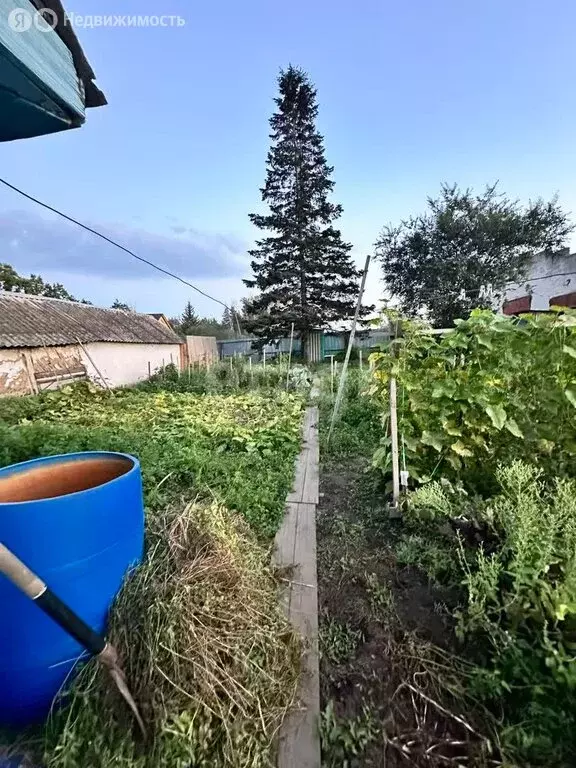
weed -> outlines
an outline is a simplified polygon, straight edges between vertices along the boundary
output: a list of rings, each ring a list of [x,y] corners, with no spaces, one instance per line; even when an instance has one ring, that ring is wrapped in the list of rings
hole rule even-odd
[[[323,757],[323,767],[328,768],[350,768],[362,765],[362,757],[367,747],[376,741],[380,733],[379,725],[368,707],[364,707],[362,715],[352,718],[338,717],[335,712],[333,701],[329,701],[322,713],[320,727]]]
[[[75,768],[80,764],[96,768],[174,768],[178,766],[270,766],[274,736],[294,696],[299,669],[299,645],[280,612],[275,585],[269,574],[267,551],[259,546],[244,520],[214,502],[208,505],[195,503],[170,507],[148,521],[149,554],[146,562],[126,585],[116,603],[109,635],[122,657],[128,678],[152,737],[145,750],[132,737],[122,701],[111,689],[107,676],[94,661],[84,668],[71,689],[69,707],[53,716],[47,727],[44,761],[45,768]]]
[[[395,548],[395,553],[399,563],[417,568],[427,574],[430,580],[434,582],[447,581],[451,583],[458,580],[461,573],[458,560],[454,555],[453,545],[438,540],[430,536],[426,537],[416,533],[409,533],[401,536]]]
[[[353,629],[348,623],[341,623],[337,620],[328,618],[321,623],[319,632],[320,650],[321,655],[337,665],[345,662],[352,658],[359,644],[363,642],[364,638],[362,631]]]
[[[389,586],[380,582],[376,573],[364,572],[364,578],[368,598],[373,613],[376,617],[392,613],[394,607],[394,598],[391,590]]]

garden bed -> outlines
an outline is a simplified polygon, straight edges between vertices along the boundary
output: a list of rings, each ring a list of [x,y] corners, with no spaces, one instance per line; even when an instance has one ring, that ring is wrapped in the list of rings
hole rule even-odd
[[[293,701],[300,670],[301,642],[283,615],[278,598],[278,585],[270,566],[271,540],[282,518],[286,496],[292,484],[294,461],[300,446],[300,428],[304,402],[301,397],[280,392],[266,394],[198,395],[181,392],[123,390],[107,393],[82,385],[37,397],[0,401],[0,461],[3,465],[43,455],[84,450],[114,450],[138,455],[142,465],[147,518],[145,562],[123,589],[113,610],[109,638],[118,649],[150,736],[143,744],[124,705],[94,661],[86,665],[73,684],[63,709],[56,708],[45,729],[0,745],[0,754],[28,754],[32,764],[48,768],[111,768],[187,768],[191,766],[274,766],[276,733]]]
[[[443,336],[429,334],[423,325],[398,320],[402,334],[390,351],[372,356],[370,376],[353,371],[331,444],[325,439],[333,401],[325,392],[321,406],[325,461],[319,523],[319,564],[321,663],[323,703],[323,754],[326,765],[402,765],[541,766],[563,768],[574,765],[576,722],[575,645],[576,641],[576,313],[568,310],[547,315],[507,318],[479,310]],[[409,480],[401,496],[402,519],[389,519],[392,455],[388,427],[390,378],[396,378],[400,463]]]
[[[367,463],[357,459],[324,465],[321,477],[321,500],[318,512],[318,553],[323,767],[370,766],[381,768],[410,766],[476,765],[487,765],[482,718],[465,699],[463,680],[466,665],[453,663],[453,651],[455,644],[453,610],[459,597],[453,590],[433,586],[422,571],[399,563],[395,552],[400,532],[397,524],[390,522],[381,497],[364,471]]]

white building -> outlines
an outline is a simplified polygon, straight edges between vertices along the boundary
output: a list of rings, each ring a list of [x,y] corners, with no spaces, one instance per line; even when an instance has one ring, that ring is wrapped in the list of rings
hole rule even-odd
[[[533,262],[526,279],[518,284],[511,285],[506,291],[502,309],[505,314],[515,314],[531,311],[547,311],[553,305],[576,307],[576,253],[570,254],[568,247],[556,253],[544,252],[537,255]]]
[[[28,394],[60,386],[65,383],[81,379],[89,379],[101,386],[129,385],[145,379],[156,370],[170,363],[180,368],[180,339],[168,324],[152,316],[124,310],[104,309],[81,303],[24,294],[0,291],[0,395]]]

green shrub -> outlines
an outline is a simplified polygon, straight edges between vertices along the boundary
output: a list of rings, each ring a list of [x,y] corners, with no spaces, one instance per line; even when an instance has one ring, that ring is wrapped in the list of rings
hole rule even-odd
[[[375,367],[372,394],[381,398],[386,409],[389,376],[396,376],[398,387],[398,420],[403,450],[411,477],[421,483],[435,477],[461,479],[469,489],[488,495],[495,491],[495,474],[497,465],[521,458],[546,469],[552,475],[576,476],[576,312],[568,310],[563,314],[525,316],[521,319],[500,316],[486,310],[475,310],[467,321],[457,321],[457,327],[442,337],[429,335],[424,328],[403,323],[404,336],[393,345],[397,354],[380,353],[372,356]],[[384,435],[381,448],[375,456],[375,464],[389,473],[389,441]]]
[[[500,491],[494,498],[472,504],[466,495],[455,491],[445,483],[432,483],[413,493],[409,519],[426,521],[448,519],[476,524],[487,536],[486,542],[474,542],[459,537],[460,560],[467,602],[458,613],[458,635],[478,664],[470,679],[471,690],[498,713],[505,713],[501,737],[504,754],[523,765],[564,765],[565,759],[576,754],[576,668],[573,661],[576,648],[576,481],[563,478],[545,482],[543,471],[519,461],[497,471],[496,478]],[[408,557],[430,558],[436,546],[433,540],[428,547],[408,548]],[[407,541],[400,549],[406,559]]]

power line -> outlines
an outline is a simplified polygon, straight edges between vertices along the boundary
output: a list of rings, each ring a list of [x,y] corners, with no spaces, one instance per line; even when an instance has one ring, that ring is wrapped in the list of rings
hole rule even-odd
[[[60,216],[70,222],[99,237],[114,246],[115,246],[139,261],[176,280],[191,288],[198,293],[230,310],[227,304],[207,293],[178,275],[140,256],[98,231],[32,196],[1,178],[0,182],[9,188],[27,199]]]

